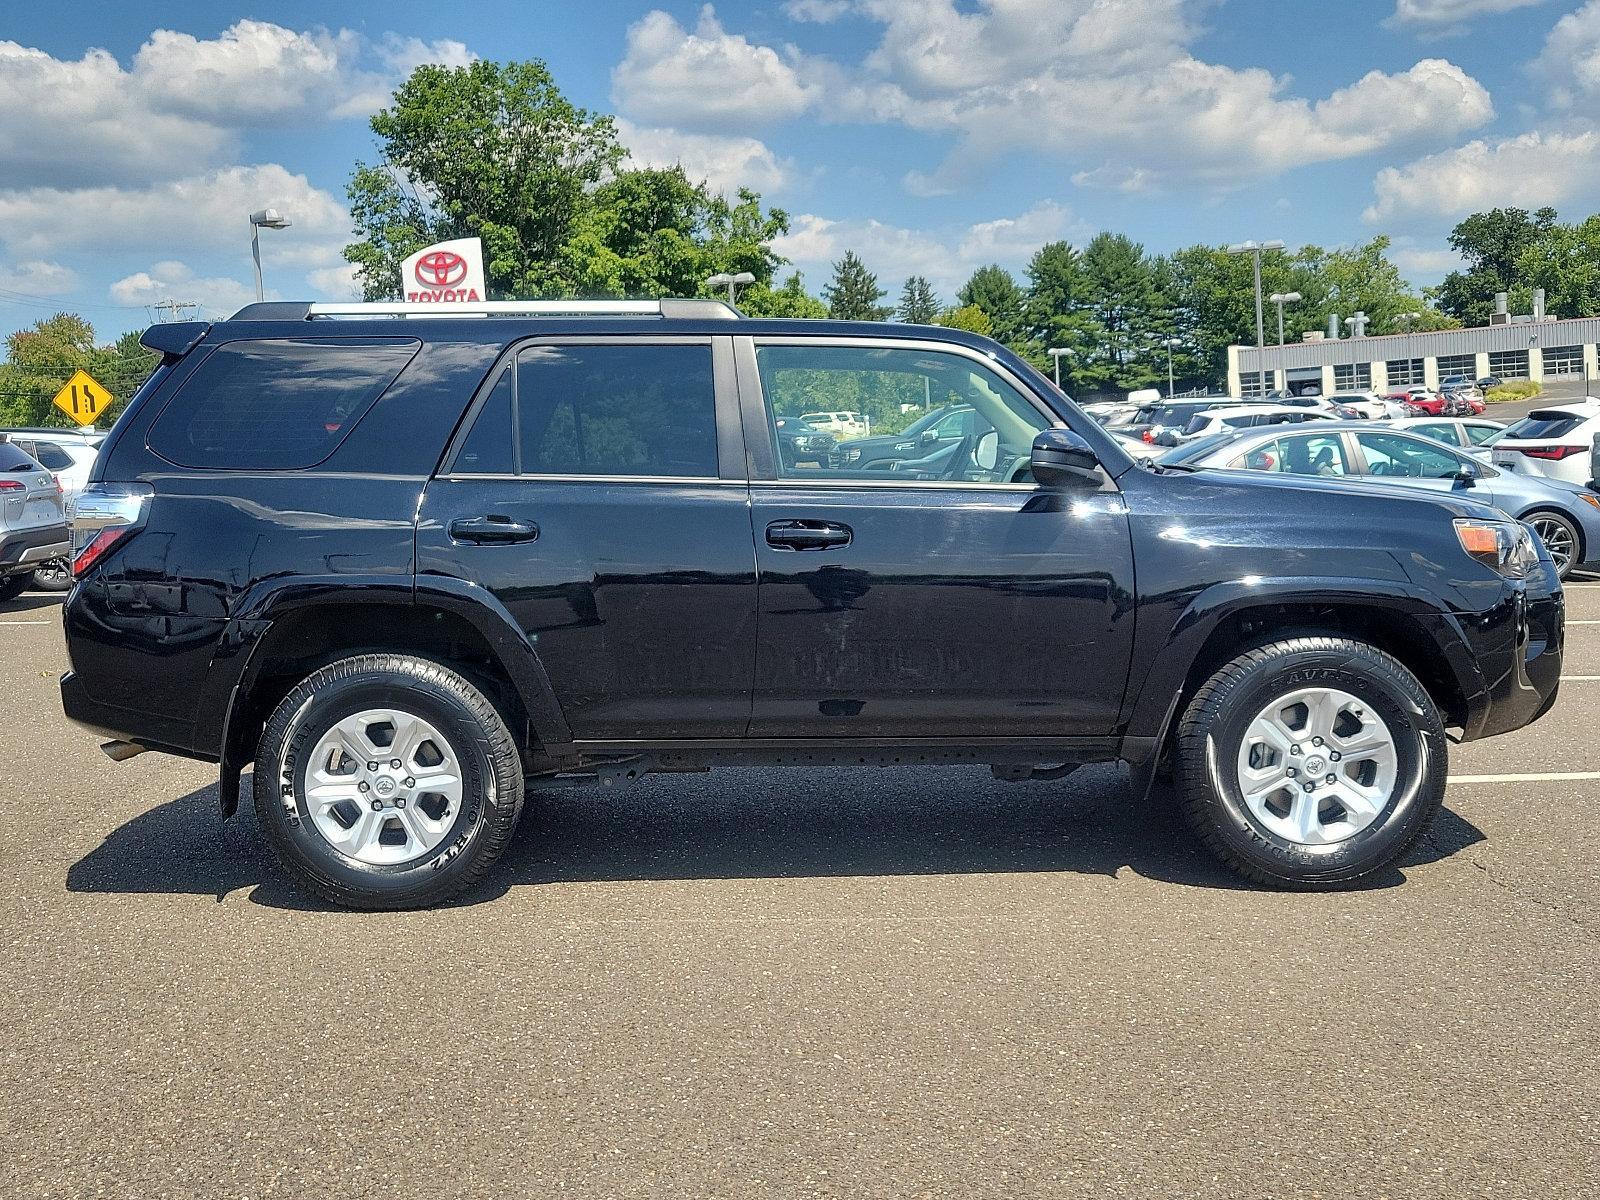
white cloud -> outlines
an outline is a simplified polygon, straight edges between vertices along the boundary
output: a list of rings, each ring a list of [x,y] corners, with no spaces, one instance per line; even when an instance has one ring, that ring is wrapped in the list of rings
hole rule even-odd
[[[276,164],[237,166],[138,188],[99,187],[68,190],[45,188],[0,193],[0,240],[13,254],[33,256],[80,251],[120,251],[136,245],[173,258],[200,250],[234,253],[247,261],[249,250],[248,212],[263,207],[276,207],[294,222],[290,229],[262,233],[263,261],[312,267],[335,263],[351,232],[348,213],[332,195]]]
[[[1600,0],[1590,0],[1585,5],[1561,18],[1548,34],[1541,54],[1533,65],[1532,76],[1547,86],[1552,104],[1562,108],[1571,108],[1600,96]]]
[[[0,188],[59,187],[150,182],[219,163],[234,150],[240,130],[363,115],[385,102],[398,78],[423,60],[454,64],[471,59],[461,42],[427,42],[389,34],[375,42],[350,30],[297,32],[268,22],[242,19],[211,40],[161,28],[153,31],[126,67],[105,50],[91,49],[79,60],[64,60],[11,41],[0,41]]]
[[[774,248],[805,274],[809,286],[815,291],[831,276],[831,264],[849,250],[855,251],[884,288],[895,294],[906,277],[915,274],[927,277],[946,303],[953,301],[955,292],[975,268],[995,261],[1020,273],[1027,259],[1045,242],[1061,238],[1087,238],[1089,229],[1067,208],[1046,200],[1017,217],[980,222],[945,234],[891,225],[871,219],[838,220],[808,213],[795,218],[790,233],[775,240]]]
[[[850,0],[787,0],[781,7],[786,16],[795,21],[822,24],[831,23],[845,14],[851,6]]]
[[[1383,168],[1373,181],[1377,199],[1362,215],[1366,222],[1394,226],[1429,224],[1498,206],[1536,207],[1559,204],[1578,196],[1593,198],[1600,193],[1600,134],[1592,131],[1571,134],[1533,132],[1490,143],[1481,139],[1395,167]]]
[[[1473,17],[1503,13],[1543,3],[1545,0],[1396,0],[1395,11],[1385,23],[1391,26],[1414,26],[1437,32],[1442,31],[1458,32]]]
[[[1390,251],[1390,258],[1409,279],[1431,282],[1441,278],[1446,274],[1461,267],[1463,263],[1459,253],[1450,248],[1429,248],[1397,246]]]
[[[306,277],[308,283],[319,294],[333,300],[360,300],[362,293],[356,274],[356,268],[353,264],[345,263],[340,265],[321,268],[309,272]]]
[[[724,31],[711,5],[704,6],[694,33],[687,32],[669,13],[653,9],[627,30],[627,53],[612,75],[614,100],[629,116],[667,126],[733,128],[796,116],[809,104],[809,97],[793,66],[772,48],[752,44],[745,37]]]
[[[147,271],[140,271],[113,282],[107,292],[114,303],[125,306],[142,305],[149,306],[169,300],[198,305],[206,317],[226,317],[255,299],[253,284],[227,277],[201,278],[182,261],[167,260],[155,263]]]
[[[78,284],[78,274],[69,267],[56,262],[36,259],[7,265],[2,268],[6,287],[11,290],[42,296],[59,295],[72,291]]]
[[[739,186],[747,186],[765,194],[781,189],[793,173],[793,162],[778,159],[772,150],[758,139],[743,136],[684,132],[668,128],[641,127],[625,119],[617,119],[617,129],[622,143],[630,149],[630,164],[647,167],[669,167],[680,164],[689,178],[697,182],[703,180],[717,193],[732,194]]]
[[[653,11],[630,29],[628,55],[614,74],[614,95],[630,114],[680,129],[715,128],[808,115],[827,121],[889,123],[955,137],[954,149],[938,168],[909,171],[904,186],[919,196],[949,193],[973,181],[997,157],[1017,150],[1070,163],[1075,183],[1132,192],[1199,184],[1217,193],[1306,164],[1435,144],[1483,125],[1495,115],[1488,91],[1456,64],[1432,57],[1394,74],[1376,70],[1320,99],[1291,94],[1289,78],[1263,69],[1203,62],[1187,49],[1200,33],[1191,16],[1209,0],[984,0],[958,7],[956,0],[859,0],[859,10],[883,28],[877,46],[858,65],[757,44],[725,29],[708,6],[692,35],[665,12]]]

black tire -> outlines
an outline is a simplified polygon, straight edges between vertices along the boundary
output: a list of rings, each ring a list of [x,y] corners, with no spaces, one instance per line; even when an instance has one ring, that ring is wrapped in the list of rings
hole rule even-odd
[[[1584,549],[1582,545],[1582,536],[1575,522],[1563,513],[1547,509],[1542,509],[1526,513],[1521,519],[1531,524],[1547,522],[1560,527],[1569,540],[1572,551],[1566,563],[1558,566],[1558,577],[1564,580],[1584,557]],[[1544,537],[1543,531],[1535,530],[1542,541]]]
[[[1368,644],[1333,636],[1307,636],[1276,642],[1242,653],[1220,669],[1201,687],[1183,713],[1175,746],[1180,803],[1185,819],[1208,849],[1235,872],[1257,883],[1294,890],[1337,890],[1394,865],[1423,837],[1441,805],[1447,776],[1447,744],[1438,710],[1425,689],[1399,661]],[[1311,847],[1279,836],[1258,821],[1245,802],[1234,767],[1251,721],[1276,698],[1309,686],[1337,689],[1357,698],[1388,725],[1396,749],[1397,779],[1385,805],[1366,827],[1344,840]]]
[[[21,595],[28,587],[33,576],[29,571],[0,578],[0,604],[14,599]]]
[[[438,663],[403,654],[370,654],[340,660],[313,673],[285,697],[268,721],[258,744],[252,800],[266,841],[278,863],[295,882],[327,901],[352,908],[389,910],[426,907],[440,903],[482,879],[509,842],[523,802],[523,771],[517,744],[499,711],[470,681]],[[316,829],[304,793],[304,772],[296,768],[337,721],[370,708],[396,709],[424,718],[449,740],[461,767],[462,797],[452,824],[437,847],[416,861],[393,865],[369,865],[346,855]]]
[[[72,587],[73,579],[70,562],[65,559],[56,559],[45,564],[33,572],[31,587],[42,592],[58,593],[68,591]]]

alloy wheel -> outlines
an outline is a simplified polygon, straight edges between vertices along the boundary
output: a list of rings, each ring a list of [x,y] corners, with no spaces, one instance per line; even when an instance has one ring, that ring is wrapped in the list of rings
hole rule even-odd
[[[1575,552],[1574,538],[1571,530],[1565,523],[1545,515],[1534,515],[1528,522],[1549,551],[1559,574],[1564,574],[1571,563]]]
[[[1237,756],[1235,779],[1252,819],[1274,836],[1305,847],[1340,843],[1362,831],[1385,812],[1398,779],[1398,754],[1392,730],[1367,702],[1347,692],[1331,688],[1307,688],[1290,692],[1263,707],[1247,728]]]

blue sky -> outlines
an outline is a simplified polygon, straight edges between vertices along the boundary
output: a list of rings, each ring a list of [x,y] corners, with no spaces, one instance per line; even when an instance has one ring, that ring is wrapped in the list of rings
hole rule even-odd
[[[1058,236],[1080,242],[1103,227],[1129,233],[1152,250],[1253,237],[1340,246],[1387,233],[1409,278],[1432,284],[1453,264],[1443,238],[1461,214],[1498,204],[1554,205],[1568,218],[1600,210],[1600,0],[773,0],[769,3],[384,3],[283,3],[254,8],[217,2],[11,5],[0,19],[0,334],[62,307],[82,311],[105,337],[148,323],[150,304],[169,298],[198,301],[205,316],[224,316],[252,293],[245,212],[271,203],[296,223],[262,238],[268,292],[281,297],[346,297],[344,184],[354,161],[373,152],[366,119],[406,70],[420,62],[542,57],[576,103],[615,114],[638,162],[679,162],[720,188],[749,182],[794,219],[781,248],[819,289],[832,259],[853,248],[894,292],[909,272],[927,274],[946,300],[972,268],[993,260],[1019,270],[1034,247]]]

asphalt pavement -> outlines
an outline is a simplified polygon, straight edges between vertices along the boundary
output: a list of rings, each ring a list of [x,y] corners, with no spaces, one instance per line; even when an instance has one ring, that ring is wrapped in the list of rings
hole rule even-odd
[[[567,791],[534,799],[504,864],[462,904],[413,914],[357,914],[310,905],[265,862],[250,811],[220,823],[213,769],[152,754],[115,766],[60,716],[54,679],[64,663],[56,601],[34,595],[0,608],[0,1100],[0,1197],[575,1196],[1593,1197],[1600,1154],[1600,866],[1588,835],[1600,826],[1600,581],[1571,589],[1568,677],[1555,710],[1530,730],[1451,750],[1447,810],[1405,866],[1361,891],[1312,897],[1244,886],[1192,845],[1163,802],[1133,803],[1118,768],[1092,767],[1057,783],[1000,784],[982,769],[739,770],[649,779],[624,792]]]

